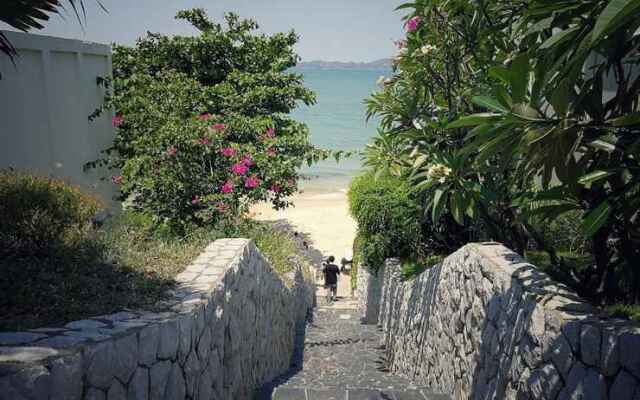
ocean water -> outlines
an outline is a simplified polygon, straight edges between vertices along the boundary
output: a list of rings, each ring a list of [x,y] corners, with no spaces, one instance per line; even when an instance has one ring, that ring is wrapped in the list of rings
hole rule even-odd
[[[315,91],[317,103],[312,106],[300,106],[292,113],[292,117],[308,125],[312,143],[322,148],[337,150],[362,150],[376,133],[378,122],[375,118],[366,122],[366,106],[364,101],[377,87],[376,82],[380,75],[390,75],[388,70],[306,70],[297,72],[304,74],[305,86]],[[356,156],[350,159],[342,160],[338,163],[333,160],[328,160],[305,168],[301,171],[304,176],[311,179],[307,184],[318,185],[345,186],[349,180],[362,169],[360,157]]]

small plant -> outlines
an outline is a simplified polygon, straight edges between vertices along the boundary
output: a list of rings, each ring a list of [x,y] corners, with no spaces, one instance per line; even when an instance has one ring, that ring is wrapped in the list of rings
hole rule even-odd
[[[385,259],[389,257],[403,257],[414,253],[417,248],[421,238],[420,217],[420,210],[408,185],[397,178],[391,177],[380,177],[376,179],[372,174],[368,173],[357,178],[352,182],[349,192],[349,198],[350,212],[358,223],[359,239],[358,251],[362,256],[362,262],[375,269],[383,264]]]
[[[3,256],[30,255],[42,255],[63,247],[74,247],[84,240],[92,227],[92,219],[100,209],[100,205],[94,197],[82,193],[79,189],[60,180],[32,175],[10,170],[0,171],[0,233],[0,252]]]

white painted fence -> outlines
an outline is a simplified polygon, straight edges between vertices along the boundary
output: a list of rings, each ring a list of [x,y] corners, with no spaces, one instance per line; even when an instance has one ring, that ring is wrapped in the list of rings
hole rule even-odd
[[[81,169],[85,162],[95,160],[103,149],[107,148],[112,142],[114,131],[111,125],[111,115],[107,114],[91,122],[87,118],[103,102],[104,90],[96,84],[97,76],[111,76],[111,48],[107,45],[37,35],[3,31],[19,52],[14,66],[8,57],[0,55],[0,147],[0,168],[12,167],[33,172],[40,175],[51,176],[64,179],[101,198],[108,206],[113,207],[114,188],[109,180],[99,181],[100,176],[106,176],[108,172],[96,170],[86,173]]]

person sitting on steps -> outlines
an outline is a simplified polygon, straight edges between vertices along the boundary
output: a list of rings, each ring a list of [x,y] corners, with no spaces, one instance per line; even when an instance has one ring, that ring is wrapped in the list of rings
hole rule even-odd
[[[325,288],[327,291],[327,302],[329,303],[336,300],[337,292],[338,275],[340,274],[340,270],[338,266],[334,264],[335,259],[333,256],[329,256],[324,264],[323,272],[325,281]]]

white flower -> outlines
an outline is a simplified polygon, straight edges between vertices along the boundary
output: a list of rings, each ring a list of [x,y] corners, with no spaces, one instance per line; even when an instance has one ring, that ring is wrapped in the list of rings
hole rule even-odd
[[[436,48],[438,47],[428,44],[426,44],[420,48],[420,50],[423,55],[427,55],[432,52],[438,49]]]
[[[428,179],[431,181],[436,181],[440,183],[445,183],[448,177],[451,175],[452,171],[450,168],[442,164],[435,164],[430,166],[427,172]]]
[[[417,118],[412,121],[413,125],[416,129],[421,130],[425,128],[426,124],[424,120]]]
[[[391,78],[387,78],[384,80],[384,84],[387,85],[392,83],[392,79]]]
[[[385,76],[381,75],[377,80],[377,82],[376,82],[378,86],[383,86],[385,82],[386,79]]]

